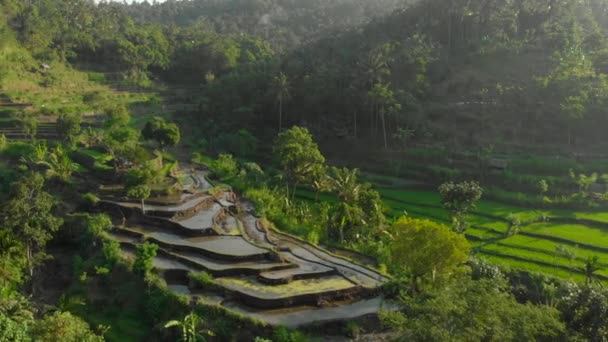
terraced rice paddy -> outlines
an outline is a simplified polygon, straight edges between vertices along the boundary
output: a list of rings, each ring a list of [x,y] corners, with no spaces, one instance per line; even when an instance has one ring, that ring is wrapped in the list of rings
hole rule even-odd
[[[477,256],[499,264],[526,270],[543,272],[566,278],[584,280],[583,270],[586,258],[597,255],[603,269],[596,272],[603,282],[608,282],[608,212],[553,210],[542,210],[548,217],[548,221],[525,225],[516,236],[506,236],[509,225],[507,217],[511,214],[517,214],[523,220],[538,215],[538,210],[515,206],[494,201],[482,200],[468,218],[470,225],[466,233],[473,246]],[[398,217],[406,214],[413,217],[428,219],[446,224],[450,223],[448,212],[441,207],[439,194],[431,191],[384,188],[379,190],[388,210],[389,216]],[[570,259],[556,251],[560,244],[574,252],[574,258]],[[306,200],[314,200],[315,195],[312,191],[301,190],[298,194],[299,198]],[[318,197],[326,201],[336,201],[332,196],[324,194]]]
[[[126,256],[132,258],[135,247],[145,241],[156,243],[160,248],[154,260],[154,268],[167,282],[169,288],[198,302],[208,305],[215,305],[263,320],[271,324],[281,324],[294,327],[314,323],[349,319],[376,313],[384,303],[377,289],[389,279],[376,271],[331,254],[324,250],[293,237],[261,228],[256,217],[251,214],[252,206],[247,202],[236,211],[232,196],[224,194],[214,197],[199,196],[206,189],[200,189],[195,199],[183,197],[181,202],[164,205],[157,199],[150,199],[156,204],[150,205],[144,215],[140,206],[132,202],[102,201],[101,207],[111,212],[124,214],[127,218],[123,225],[114,228],[112,235],[120,242]],[[189,273],[205,271],[213,277],[212,285],[189,279]],[[194,228],[187,225],[193,218],[198,222]],[[203,201],[210,201],[210,205],[198,205]],[[238,216],[230,213],[241,212]]]

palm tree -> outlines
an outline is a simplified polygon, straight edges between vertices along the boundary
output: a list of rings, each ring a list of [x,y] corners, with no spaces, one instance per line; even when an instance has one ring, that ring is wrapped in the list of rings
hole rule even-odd
[[[397,102],[395,98],[394,93],[390,88],[390,83],[376,83],[373,87],[368,94],[371,102],[378,106],[379,110],[380,117],[382,125],[384,145],[385,149],[389,148],[388,147],[388,142],[386,128],[386,114],[393,114],[397,111],[401,109],[401,105]]]
[[[595,272],[601,269],[600,265],[599,264],[599,257],[597,256],[592,256],[594,257],[589,256],[586,261],[585,264],[584,272],[586,277],[586,285],[590,285],[594,279],[595,276]]]
[[[187,315],[181,320],[172,320],[166,323],[164,327],[166,328],[175,327],[179,327],[181,330],[181,334],[182,336],[181,341],[186,342],[194,342],[207,341],[203,335],[214,336],[213,332],[207,329],[203,329],[199,328],[202,323],[204,323],[204,320],[194,312],[192,312]]]
[[[349,170],[348,168],[334,168],[331,169],[331,175],[328,180],[329,182],[329,186],[335,191],[337,196],[341,201],[349,204],[353,204],[358,200],[362,187],[360,183],[358,183],[358,169]]]
[[[47,177],[55,177],[65,182],[68,181],[73,171],[77,170],[77,164],[72,161],[69,157],[66,151],[65,151],[60,144],[55,150],[48,154],[46,160],[40,161],[39,164],[47,167],[46,173]]]
[[[279,105],[279,132],[282,128],[283,104],[284,101],[290,98],[290,86],[289,81],[286,75],[281,71],[277,76],[274,77],[272,83],[274,92]]]
[[[345,202],[340,202],[333,207],[333,212],[330,217],[331,226],[338,231],[339,239],[340,243],[344,243],[345,239],[345,232],[350,229],[366,224],[363,211],[358,205],[351,205]]]
[[[319,193],[329,191],[332,189],[332,179],[327,175],[325,171],[323,171],[321,176],[312,181],[311,185],[313,189],[315,192],[315,202],[318,201],[318,197]]]

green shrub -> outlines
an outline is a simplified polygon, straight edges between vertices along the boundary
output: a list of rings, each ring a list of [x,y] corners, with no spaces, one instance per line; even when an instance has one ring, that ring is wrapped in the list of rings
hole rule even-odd
[[[136,251],[136,256],[133,265],[133,272],[144,277],[148,275],[154,266],[153,260],[157,253],[158,249],[158,245],[149,242],[145,242],[144,244],[137,246]]]
[[[273,335],[272,341],[277,342],[306,342],[310,340],[301,332],[295,330],[291,330],[285,327],[278,327],[275,331]]]
[[[215,281],[212,275],[204,271],[201,271],[197,272],[189,272],[188,275],[189,279],[190,279],[198,285],[202,287],[212,287],[215,285]]]
[[[82,195],[82,199],[85,205],[92,207],[96,206],[100,199],[97,195],[89,192]]]
[[[111,239],[107,239],[103,241],[102,252],[104,259],[106,263],[109,267],[113,267],[120,259],[121,255],[120,243],[118,241]]]
[[[238,172],[238,166],[237,162],[232,155],[228,154],[220,154],[218,158],[211,165],[213,173],[217,178],[224,179],[234,177]]]

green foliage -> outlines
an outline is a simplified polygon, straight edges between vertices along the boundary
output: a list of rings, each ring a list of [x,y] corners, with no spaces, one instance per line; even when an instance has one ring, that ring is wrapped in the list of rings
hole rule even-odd
[[[29,334],[29,328],[27,323],[14,321],[9,317],[4,314],[5,313],[0,312],[0,342],[28,342],[32,340]]]
[[[68,113],[70,114],[62,114],[57,120],[56,125],[57,131],[64,141],[73,142],[76,136],[80,133],[81,129],[82,117],[78,114]]]
[[[473,181],[467,182],[456,183],[450,182],[442,184],[439,188],[439,192],[441,196],[442,205],[448,210],[449,210],[452,218],[454,232],[463,233],[466,229],[466,223],[465,218],[468,212],[475,207],[475,203],[480,199],[483,191],[479,184]]]
[[[296,330],[291,330],[285,327],[278,327],[273,334],[272,340],[275,342],[306,342],[310,340],[302,333]]]
[[[241,129],[233,133],[223,133],[215,140],[214,145],[217,150],[227,152],[243,158],[251,158],[256,156],[259,143],[257,138],[247,130]]]
[[[69,342],[103,342],[104,338],[93,333],[90,329],[88,324],[79,318],[67,312],[56,311],[52,314],[46,316],[43,320],[37,321],[33,328],[33,334],[35,341],[48,342],[62,341]]]
[[[110,268],[114,266],[121,258],[121,253],[120,244],[117,240],[110,239],[103,240],[102,251],[103,256],[106,263]]]
[[[119,127],[128,125],[131,119],[131,115],[127,109],[124,105],[118,105],[106,108],[104,113],[107,117],[103,124],[107,128],[115,127]]]
[[[412,278],[412,291],[416,292],[418,279],[425,276],[431,276],[433,281],[437,276],[446,276],[460,266],[468,259],[470,247],[466,239],[460,234],[454,233],[446,226],[426,220],[420,220],[403,217],[394,223],[390,230],[394,237],[390,247],[391,251],[390,260],[396,272],[409,273]]]
[[[157,254],[158,249],[158,245],[149,242],[145,242],[145,243],[137,246],[136,252],[136,256],[135,260],[133,264],[133,272],[141,276],[147,276],[154,267],[153,259]]]
[[[151,189],[148,185],[144,184],[141,185],[138,185],[130,187],[127,190],[127,196],[133,198],[141,200],[142,212],[145,213],[144,202],[144,201],[150,197],[151,193]]]
[[[567,326],[577,332],[578,337],[582,340],[599,341],[608,338],[608,293],[606,290],[593,287],[587,287],[569,286],[564,289],[563,300],[559,306]]]
[[[77,165],[72,161],[68,155],[68,152],[61,146],[63,145],[58,145],[55,149],[46,154],[43,159],[36,164],[46,167],[46,176],[49,178],[56,178],[63,182],[68,182],[73,172],[77,169]]]
[[[279,163],[290,181],[296,184],[310,182],[322,176],[325,160],[308,129],[295,126],[290,129],[280,133],[274,145],[274,153]]]
[[[215,282],[213,276],[206,272],[202,271],[198,272],[189,272],[188,275],[189,279],[190,279],[203,288],[209,288],[215,286]]]
[[[504,281],[492,279],[472,280],[464,278],[445,287],[423,296],[411,297],[404,297],[402,304],[409,308],[407,314],[396,312],[386,312],[381,315],[385,325],[395,328],[403,340],[448,341],[543,341],[558,340],[565,337],[565,326],[559,319],[558,311],[549,307],[518,303],[504,288]]]
[[[177,144],[180,140],[180,131],[177,125],[173,123],[167,123],[163,118],[159,117],[154,117],[152,120],[147,122],[142,132],[142,136],[146,139],[150,140],[154,140],[163,148],[167,146],[173,146]]]
[[[93,215],[85,215],[85,223],[89,233],[93,238],[100,238],[105,236],[105,235],[113,226],[112,222],[110,218],[107,214],[97,214]]]
[[[181,341],[186,342],[191,342],[206,341],[205,335],[212,336],[216,335],[211,331],[200,327],[204,322],[202,318],[195,313],[191,312],[182,319],[184,320],[174,320],[167,322],[164,326],[165,328],[178,327],[181,329]]]
[[[228,154],[220,154],[216,160],[210,165],[213,172],[216,177],[223,179],[234,177],[238,172],[238,166],[237,162],[232,155]]]
[[[44,254],[44,248],[49,240],[50,241],[63,223],[63,220],[53,215],[52,210],[55,205],[55,200],[50,194],[44,191],[44,179],[40,174],[34,173],[26,175],[12,186],[9,202],[3,208],[4,221],[3,227],[13,231],[18,240],[22,242],[26,248],[27,263],[31,275],[36,264]]]

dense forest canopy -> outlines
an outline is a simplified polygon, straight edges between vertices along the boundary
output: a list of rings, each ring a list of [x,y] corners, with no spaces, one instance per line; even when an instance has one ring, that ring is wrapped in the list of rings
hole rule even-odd
[[[90,1],[40,1],[34,6],[26,2],[5,0],[3,4],[3,21],[12,31],[5,31],[4,39],[14,36],[40,60],[68,60],[75,65],[90,65],[116,71],[140,85],[154,78],[169,80],[175,84],[200,87],[192,94],[203,118],[229,115],[230,122],[247,122],[249,128],[275,126],[277,101],[271,80],[281,73],[285,75],[290,97],[281,103],[287,122],[307,125],[322,137],[349,136],[375,140],[378,146],[397,146],[406,141],[424,143],[451,140],[456,143],[483,146],[495,141],[506,144],[543,141],[573,146],[578,142],[604,143],[599,123],[605,123],[602,107],[605,96],[607,6],[604,1],[467,1],[462,3],[431,0],[414,3],[337,1],[311,2],[265,1],[241,3],[237,1],[171,1],[155,4],[94,3]]]

